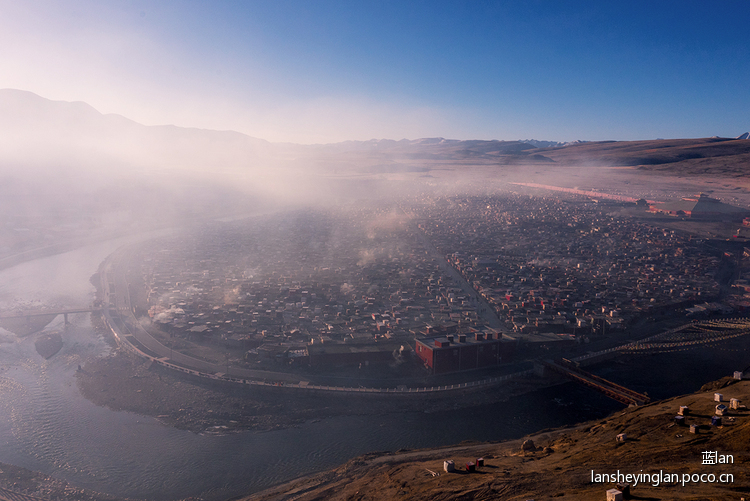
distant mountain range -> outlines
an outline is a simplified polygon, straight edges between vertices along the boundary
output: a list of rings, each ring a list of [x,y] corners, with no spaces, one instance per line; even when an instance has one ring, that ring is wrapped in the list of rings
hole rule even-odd
[[[118,115],[104,115],[85,103],[50,101],[27,91],[0,89],[0,173],[18,175],[50,171],[93,178],[129,176],[138,173],[154,176],[191,176],[198,179],[220,177],[227,174],[267,176],[293,169],[312,174],[322,173],[424,171],[449,165],[455,167],[476,165],[501,167],[531,165],[626,167],[675,172],[688,175],[746,175],[750,166],[750,135],[745,133],[735,138],[667,139],[640,141],[577,141],[564,143],[531,139],[519,141],[479,140],[459,140],[436,138],[393,140],[347,141],[335,144],[307,145],[272,143],[236,132],[194,129],[171,126],[144,126]],[[272,182],[283,182],[290,177],[283,175]]]
[[[575,140],[577,141],[567,142],[543,141],[532,139],[519,140],[520,141],[534,146],[534,147],[539,148],[558,147],[587,142],[589,141]]]
[[[5,89],[0,91],[0,161],[5,167],[15,165],[30,168],[53,165],[73,172],[86,171],[92,168],[98,172],[121,170],[144,170],[151,174],[177,169],[182,172],[209,169],[223,170],[234,167],[243,167],[268,153],[270,143],[235,132],[192,129],[173,126],[144,126],[119,115],[102,114],[87,104],[80,102],[51,101],[29,92]]]
[[[529,154],[543,155],[559,166],[585,165],[589,166],[630,167],[646,170],[693,176],[719,176],[742,177],[747,176],[750,171],[750,142],[743,139],[713,137],[693,139],[668,139],[637,141],[613,141],[591,142],[528,151]]]

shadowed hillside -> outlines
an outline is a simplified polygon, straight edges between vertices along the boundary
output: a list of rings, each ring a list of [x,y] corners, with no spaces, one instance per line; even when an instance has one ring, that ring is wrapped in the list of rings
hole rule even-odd
[[[710,175],[745,176],[750,169],[750,141],[742,139],[710,138],[700,139],[680,139],[637,141],[615,141],[582,143],[559,147],[534,150],[533,152],[549,158],[559,165],[577,165],[638,167],[645,170],[662,171],[687,175]]]

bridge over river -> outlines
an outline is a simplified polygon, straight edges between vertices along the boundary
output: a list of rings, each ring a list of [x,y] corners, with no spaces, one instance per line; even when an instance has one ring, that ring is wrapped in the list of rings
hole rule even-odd
[[[32,334],[41,330],[55,319],[58,315],[64,315],[65,326],[69,324],[68,315],[98,311],[102,308],[91,306],[73,308],[55,309],[17,310],[0,312],[0,327],[21,336]]]
[[[102,309],[98,307],[83,307],[79,308],[59,309],[22,310],[19,310],[0,312],[0,319],[9,319],[26,318],[44,316],[50,316],[54,315],[55,317],[61,314],[65,315],[67,320],[67,315],[72,314],[99,311]]]
[[[59,315],[64,315],[65,323],[68,324],[68,315],[71,314],[84,313],[102,310],[98,307],[81,307],[79,308],[57,309],[23,310],[19,310],[0,312],[0,321],[7,319],[26,319],[27,321],[33,318],[42,317],[50,317],[50,322]]]
[[[713,320],[695,321],[641,340],[576,357],[570,360],[564,359],[556,361],[546,360],[537,362],[538,367],[548,369],[567,378],[590,387],[622,403],[640,405],[649,401],[649,397],[639,393],[585,371],[581,367],[594,364],[626,354],[643,354],[664,353],[692,349],[705,345],[729,340],[750,334],[750,318],[725,318]]]
[[[594,389],[619,402],[630,405],[642,405],[649,402],[650,398],[647,395],[639,393],[583,370],[574,363],[568,360],[564,359],[560,361],[544,360],[542,363],[545,367],[567,378],[585,385]]]

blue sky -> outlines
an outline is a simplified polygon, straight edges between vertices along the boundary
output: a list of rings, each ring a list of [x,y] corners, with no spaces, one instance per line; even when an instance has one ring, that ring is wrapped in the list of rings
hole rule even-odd
[[[0,1],[0,88],[26,89],[53,100],[85,101],[103,112],[121,114],[142,123],[236,130],[273,141],[334,142],[349,139],[443,137],[466,139],[630,140],[663,137],[735,136],[750,129],[750,53],[747,34],[750,23],[750,4],[746,0],[719,2],[522,2],[208,1]]]

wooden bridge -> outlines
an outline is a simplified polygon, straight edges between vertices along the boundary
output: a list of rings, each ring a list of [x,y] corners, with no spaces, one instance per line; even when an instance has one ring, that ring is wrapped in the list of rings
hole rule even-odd
[[[541,362],[543,366],[571,380],[581,383],[594,389],[619,402],[629,405],[642,405],[649,402],[650,398],[647,395],[639,393],[600,377],[583,370],[574,363],[565,359],[559,361],[545,360]]]

